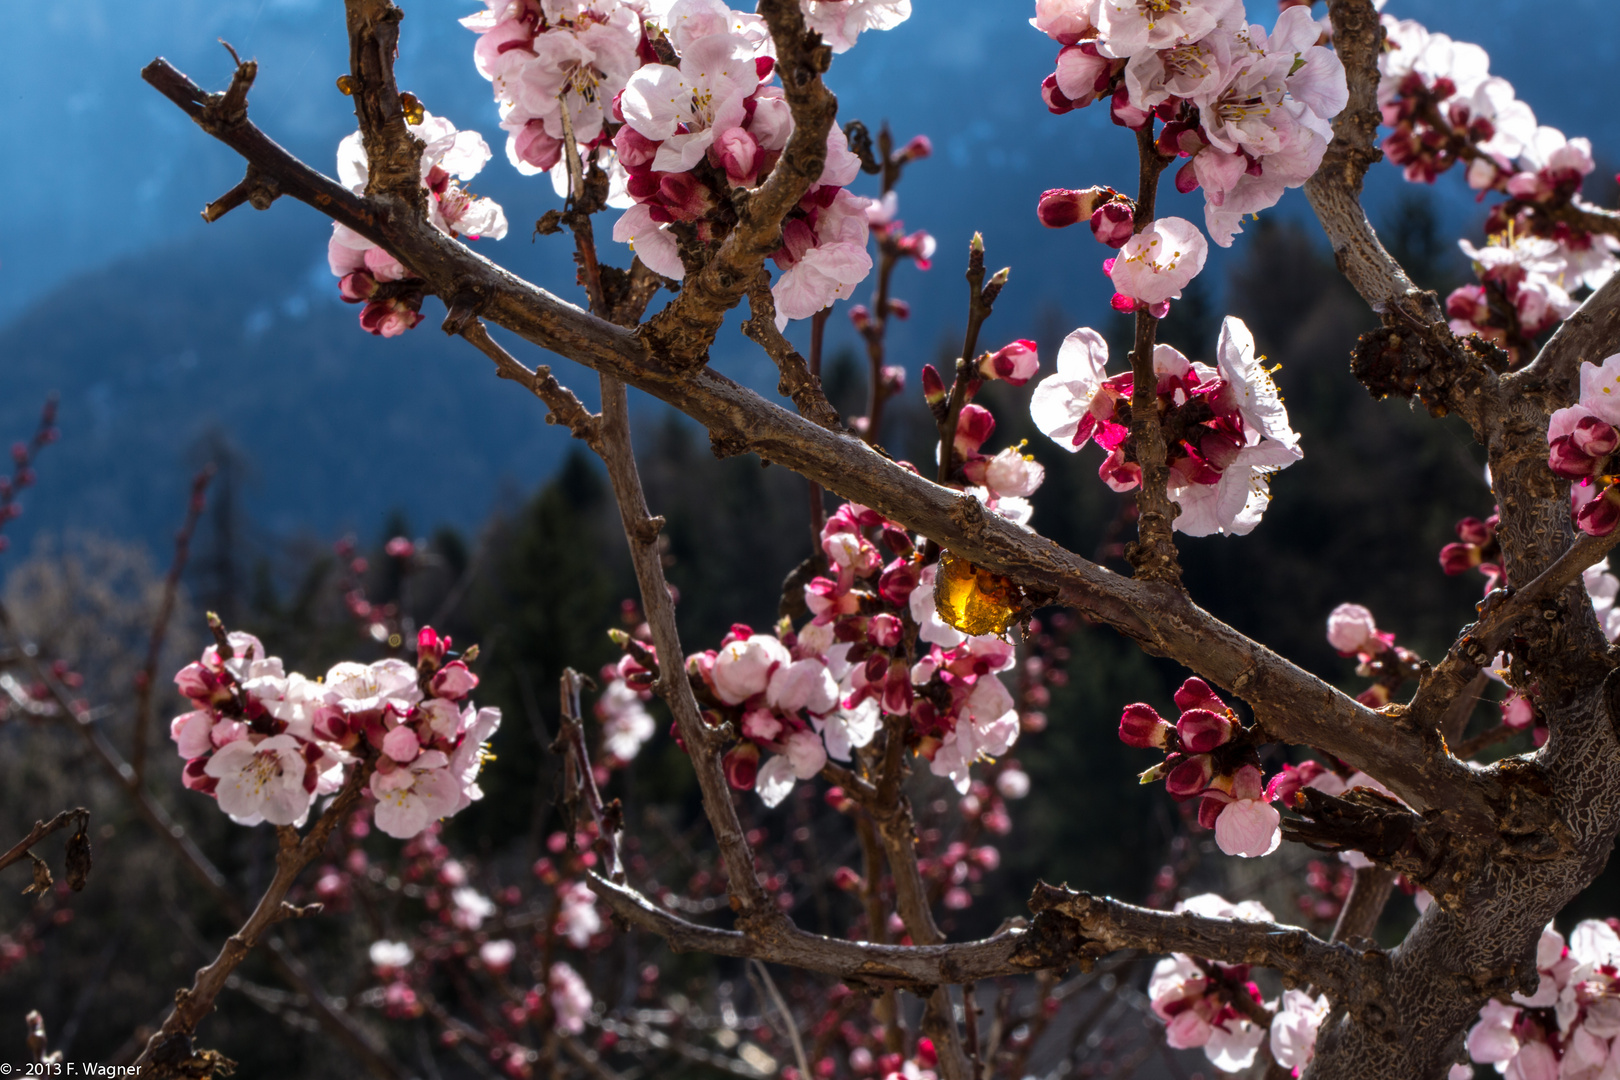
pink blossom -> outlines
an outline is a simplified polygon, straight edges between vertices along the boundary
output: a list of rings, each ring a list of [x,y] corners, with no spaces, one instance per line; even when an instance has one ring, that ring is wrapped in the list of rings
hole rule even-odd
[[[1039,369],[1039,357],[1035,341],[1020,339],[986,356],[980,363],[980,372],[986,379],[1002,379],[1016,386],[1023,386]]]
[[[1018,453],[1018,448],[1010,447],[1001,451],[983,464],[983,484],[998,496],[1026,497],[1034,493],[1044,481],[1045,468],[1030,456]]]
[[[1030,413],[1036,427],[1059,445],[1075,453],[1091,439],[1099,424],[1113,415],[1114,400],[1104,392],[1105,370],[1109,358],[1107,344],[1099,333],[1084,326],[1072,332],[1065,339],[1058,353],[1055,372],[1038,383],[1031,397]]]
[[[1126,59],[1144,51],[1165,49],[1203,38],[1225,20],[1242,14],[1242,0],[1186,0],[1169,9],[1159,0],[1101,0],[1095,15],[1096,25],[1110,55]]]
[[[1327,641],[1343,655],[1351,655],[1375,646],[1371,651],[1382,651],[1382,643],[1377,639],[1378,632],[1372,612],[1363,606],[1349,603],[1341,603],[1330,613],[1327,623]]]
[[[1030,21],[1035,28],[1064,44],[1072,44],[1092,35],[1096,25],[1098,10],[1101,0],[1036,0],[1036,14]]]
[[[641,747],[654,735],[656,728],[653,718],[646,710],[641,695],[620,678],[609,682],[598,699],[595,708],[596,714],[603,724],[603,747],[618,762],[628,762],[636,757]]]
[[[593,1004],[593,999],[582,978],[570,965],[562,961],[554,961],[548,971],[548,997],[558,1028],[572,1035],[577,1035],[583,1032]]]
[[[1216,821],[1215,830],[1217,844],[1226,854],[1244,857],[1257,857],[1271,854],[1281,842],[1279,812],[1267,802],[1260,799],[1239,799],[1225,805]]]
[[[1312,1061],[1318,1030],[1331,1005],[1325,996],[1313,998],[1302,990],[1285,990],[1279,1001],[1278,1008],[1270,1029],[1270,1045],[1275,1060],[1285,1068],[1301,1071]]]
[[[479,949],[479,958],[485,968],[493,972],[504,973],[511,965],[516,955],[516,944],[507,938],[484,942]]]
[[[1110,274],[1116,289],[1122,294],[1142,304],[1153,305],[1181,297],[1182,288],[1202,270],[1207,253],[1207,243],[1196,227],[1180,217],[1158,218],[1128,241],[1113,262]]]
[[[887,30],[899,25],[910,17],[912,0],[802,0],[807,26],[821,35],[835,53],[841,53],[853,46],[860,33],[866,30]]]
[[[777,666],[792,663],[788,650],[774,636],[757,634],[725,645],[716,655],[712,677],[717,696],[728,704],[738,704],[765,690],[771,674]]]
[[[383,739],[382,750],[391,759],[400,763],[408,763],[420,753],[420,746],[416,733],[409,727],[401,726],[390,731]]]
[[[300,741],[288,735],[276,735],[256,743],[249,739],[239,739],[222,746],[208,761],[204,772],[219,781],[214,793],[222,810],[241,824],[256,824],[264,820],[276,825],[289,825],[302,821],[309,811],[314,795],[314,783]]]
[[[432,823],[455,812],[460,798],[460,788],[451,770],[449,757],[440,750],[426,750],[407,764],[386,771],[380,766],[368,782],[368,790],[377,800],[374,819],[378,828],[388,835],[402,840],[418,835]]]
[[[595,896],[584,882],[573,881],[560,884],[557,889],[559,904],[556,932],[576,948],[582,949],[588,946],[592,937],[601,931],[603,923],[595,905]]]
[[[372,943],[368,951],[368,957],[371,963],[384,978],[389,978],[392,974],[409,966],[415,957],[413,951],[407,943],[385,940],[379,940]]]
[[[808,318],[839,299],[846,298],[870,273],[873,264],[868,249],[870,231],[865,214],[869,201],[840,189],[830,205],[803,219],[790,219],[783,229],[784,245],[773,257],[783,272],[771,289],[776,302],[778,327],[783,329],[790,320]]]

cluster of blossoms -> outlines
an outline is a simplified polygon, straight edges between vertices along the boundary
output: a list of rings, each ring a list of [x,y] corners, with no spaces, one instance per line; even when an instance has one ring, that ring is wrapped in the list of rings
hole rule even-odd
[[[1018,737],[1021,723],[1012,696],[996,674],[1014,667],[1014,647],[996,634],[971,637],[943,623],[935,610],[934,585],[938,564],[921,565],[912,537],[873,510],[847,503],[830,516],[822,532],[822,549],[836,577],[817,576],[803,588],[811,619],[796,630],[786,621],[772,633],[757,633],[743,624],[734,626],[717,649],[692,656],[688,668],[710,724],[731,723],[740,740],[723,758],[728,779],[735,788],[756,790],[767,805],[778,805],[798,781],[816,776],[830,759],[844,761],[873,741],[885,716],[908,717],[904,737],[937,775],[948,777],[964,795],[970,790],[970,766],[979,759],[1005,754]],[[877,544],[891,552],[886,562]]]
[[[280,658],[267,657],[261,642],[251,635],[234,632],[176,675],[175,683],[196,708],[172,720],[171,735],[183,760],[185,786],[214,796],[223,811],[242,824],[302,825],[316,797],[337,792],[351,769],[372,762],[365,791],[375,800],[374,820],[390,837],[409,838],[483,796],[476,782],[484,757],[484,741],[499,727],[500,711],[462,704],[479,681],[462,660],[445,661],[451,641],[424,627],[418,636],[418,666],[392,659],[370,663],[339,662],[320,681],[284,671]]]
[[[1252,337],[1241,320],[1228,316],[1219,335],[1217,368],[1191,362],[1171,345],[1156,345],[1153,356],[1159,417],[1168,451],[1168,496],[1181,505],[1174,528],[1188,535],[1247,534],[1258,524],[1269,501],[1268,476],[1303,457],[1272,376],[1255,353]],[[1114,491],[1130,491],[1140,485],[1142,475],[1130,437],[1133,373],[1107,377],[1108,348],[1101,334],[1084,327],[1067,336],[1057,357],[1057,372],[1037,385],[1031,401],[1031,416],[1039,429],[1072,453],[1093,439],[1109,453],[1098,473]]]
[[[1033,25],[1062,45],[1054,72],[1043,81],[1042,94],[1051,112],[1064,113],[1106,98],[1115,123],[1140,131],[1157,119],[1165,123],[1157,139],[1158,150],[1169,158],[1189,158],[1175,177],[1178,191],[1204,190],[1206,229],[1218,245],[1229,246],[1244,217],[1275,205],[1287,189],[1302,185],[1316,170],[1332,134],[1331,122],[1348,99],[1343,67],[1331,50],[1318,44],[1323,31],[1306,6],[1283,9],[1271,33],[1248,23],[1242,0],[1186,0],[1169,6],[1157,0],[1037,0]]]
[[[495,201],[470,195],[457,181],[470,181],[490,159],[491,151],[481,135],[472,131],[458,131],[450,121],[424,111],[406,115],[409,131],[424,143],[420,177],[427,194],[428,218],[434,227],[451,236],[503,238],[509,228],[503,211]],[[363,303],[359,324],[370,333],[385,337],[397,336],[421,323],[422,292],[418,284],[392,255],[344,225],[335,223],[327,251],[330,270],[339,280],[339,295],[348,303]],[[370,168],[359,131],[344,138],[337,149],[338,180],[356,194],[365,194]]]
[[[1620,241],[1584,228],[1579,217],[1563,212],[1577,205],[1582,180],[1595,169],[1590,142],[1538,124],[1530,107],[1517,99],[1509,82],[1489,73],[1489,59],[1482,47],[1430,32],[1417,22],[1383,15],[1387,46],[1380,58],[1379,100],[1384,123],[1392,129],[1382,143],[1387,155],[1411,181],[1430,183],[1459,161],[1467,161],[1467,182],[1483,197],[1491,191],[1507,197],[1492,209],[1485,228],[1490,241],[1482,248],[1461,242],[1479,274],[1480,284],[1460,287],[1446,300],[1453,329],[1460,334],[1476,333],[1517,355],[1538,335],[1569,315],[1576,306],[1570,295],[1579,286],[1599,287],[1620,265]]]
[[[1202,1048],[1210,1062],[1222,1072],[1238,1073],[1252,1066],[1262,1043],[1269,1037],[1273,1058],[1284,1068],[1301,1072],[1313,1057],[1317,1031],[1328,1010],[1328,998],[1287,990],[1278,1001],[1266,1003],[1258,986],[1250,978],[1250,967],[1196,959],[1175,952],[1156,964],[1147,989],[1153,1013],[1166,1023],[1166,1042],[1174,1049]],[[1271,922],[1272,914],[1256,900],[1233,904],[1215,894],[1202,894],[1177,904],[1175,910],[1206,917]],[[1270,1013],[1269,1028],[1255,1021]]]
[[[1476,568],[1485,578],[1485,594],[1491,592],[1505,581],[1505,573],[1502,563],[1504,555],[1495,534],[1501,520],[1499,507],[1484,521],[1474,517],[1465,518],[1456,523],[1455,530],[1458,540],[1443,546],[1439,554],[1440,567],[1448,575],[1457,575]]]
[[[1552,413],[1547,434],[1549,468],[1560,477],[1578,481],[1571,489],[1572,507],[1578,527],[1588,534],[1600,536],[1610,534],[1620,522],[1620,493],[1605,467],[1620,442],[1620,354],[1614,354],[1598,364],[1583,362],[1580,367],[1580,393],[1576,404]]]
[[[785,149],[795,124],[775,75],[774,44],[762,18],[733,10],[718,0],[489,0],[488,9],[462,21],[480,35],[474,62],[493,86],[512,164],[527,175],[549,170],[559,195],[568,192],[567,143],[572,140],[586,167],[600,166],[609,177],[608,205],[625,211],[613,227],[614,240],[628,242],[647,267],[671,279],[683,279],[689,262],[723,238],[737,218],[732,192],[761,184]],[[784,225],[782,247],[772,256],[782,272],[773,288],[779,322],[808,317],[847,295],[872,269],[867,247],[871,202],[843,190],[860,172],[860,162],[835,126],[822,175]],[[887,29],[909,18],[910,0],[803,0],[807,24],[838,51],[847,49],[863,29]]]
[[[1203,680],[1190,677],[1173,695],[1180,715],[1173,725],[1146,703],[1127,705],[1122,714],[1118,737],[1129,746],[1165,750],[1166,761],[1142,774],[1143,783],[1162,778],[1171,797],[1179,802],[1200,798],[1198,821],[1204,827],[1214,829],[1218,846],[1229,855],[1256,857],[1270,854],[1281,843],[1280,814],[1270,804],[1276,796],[1265,789],[1257,754],[1235,714]]]
[[[1389,704],[1404,683],[1420,677],[1423,661],[1418,655],[1396,644],[1395,634],[1378,630],[1372,611],[1363,606],[1344,602],[1331,611],[1327,621],[1327,641],[1343,656],[1357,658],[1356,675],[1375,680],[1373,685],[1356,696],[1356,700],[1371,708],[1380,708]]]
[[[1533,995],[1514,993],[1511,1004],[1488,1000],[1467,1037],[1467,1048],[1472,1061],[1489,1064],[1517,1080],[1555,1080],[1575,1077],[1600,1079],[1620,1072],[1620,1049],[1613,1044],[1620,1031],[1620,939],[1615,930],[1615,921],[1586,920],[1576,925],[1567,942],[1549,923],[1535,952],[1540,984]]]

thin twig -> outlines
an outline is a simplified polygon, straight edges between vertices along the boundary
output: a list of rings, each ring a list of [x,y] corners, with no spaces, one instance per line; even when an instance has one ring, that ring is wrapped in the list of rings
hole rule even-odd
[[[162,650],[179,592],[181,578],[188,560],[191,540],[206,504],[206,491],[216,469],[210,462],[193,479],[185,520],[174,541],[174,557],[164,583],[162,598],[151,629],[145,660],[136,678],[136,701],[131,760],[135,784],[144,783],[147,750],[147,730],[151,723],[153,696]]]

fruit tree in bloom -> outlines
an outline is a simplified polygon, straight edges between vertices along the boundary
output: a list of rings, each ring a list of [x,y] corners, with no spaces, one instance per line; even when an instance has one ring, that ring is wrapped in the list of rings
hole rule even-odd
[[[1620,827],[1617,581],[1605,563],[1620,534],[1620,214],[1581,197],[1596,160],[1589,141],[1540,124],[1484,54],[1369,0],[1041,0],[1003,12],[1050,40],[1052,68],[1024,74],[1048,112],[1040,139],[1072,138],[1071,111],[1104,110],[1139,156],[1134,192],[1056,174],[1029,213],[1073,241],[1064,286],[1109,302],[1134,331],[1122,355],[1096,327],[1074,327],[1045,365],[1034,342],[988,320],[1015,277],[969,245],[967,331],[958,355],[908,381],[884,334],[911,310],[895,289],[950,255],[900,218],[899,182],[932,143],[873,134],[837,107],[839,56],[909,19],[937,16],[912,0],[762,0],[750,11],[715,0],[491,0],[455,25],[378,0],[345,0],[352,69],[339,81],[358,122],[329,163],[295,160],[248,119],[254,63],[211,94],[159,59],[144,78],[247,163],[247,177],[204,215],[289,196],[330,219],[334,286],[371,335],[419,334],[436,297],[443,330],[483,354],[606,463],[641,591],[606,669],[564,679],[560,753],[570,825],[550,836],[528,887],[547,898],[539,930],[512,928],[519,887],[493,891],[440,841],[441,824],[483,797],[479,770],[502,743],[500,712],[476,706],[478,654],[351,595],[348,607],[393,654],[307,674],[290,671],[245,629],[212,623],[215,643],[174,677],[189,706],[170,726],[183,786],[245,828],[276,827],[281,847],[271,888],[146,1044],[138,1063],[159,1075],[204,1075],[214,1062],[194,1041],[215,997],[262,934],[304,908],[284,901],[311,864],[315,897],[339,910],[369,878],[372,829],[396,843],[401,876],[437,914],[429,929],[369,945],[370,1001],[384,1019],[425,1023],[515,1078],[577,1067],[600,1078],[629,1060],[619,1041],[648,1038],[604,999],[592,954],[625,933],[749,964],[769,1021],[792,1035],[746,1067],[799,1080],[1019,1078],[1061,997],[1059,977],[1127,950],[1152,956],[1142,1014],[1170,1048],[1200,1051],[1220,1073],[1317,1078],[1620,1077],[1620,940],[1613,920],[1569,923],[1559,913],[1603,868]],[[1283,198],[1308,200],[1347,278],[1381,324],[1353,342],[1345,383],[1461,419],[1489,457],[1489,495],[1439,554],[1440,572],[1483,574],[1483,599],[1445,656],[1419,657],[1349,595],[1323,626],[1344,670],[1313,675],[1204,611],[1177,555],[1178,534],[1234,544],[1265,524],[1274,476],[1316,450],[1290,419],[1277,366],[1234,315],[1192,360],[1157,333],[1210,259]],[[1015,758],[1041,728],[1071,611],[1184,668],[1179,686],[1158,703],[1118,701],[1117,738],[1142,755],[1142,774],[1230,859],[1271,859],[1285,839],[1317,848],[1303,909],[1334,926],[1317,935],[1248,900],[1175,895],[1174,878],[1143,908],[1046,883],[988,939],[952,941],[940,924],[996,866],[1031,780]],[[751,453],[810,481],[812,555],[789,580],[778,621],[684,642],[629,438],[628,388],[664,401],[706,427],[716,455]],[[1485,204],[1487,242],[1462,244],[1477,279],[1443,298],[1415,287],[1362,213],[1360,186],[1379,157],[1422,185],[1457,167]],[[1024,388],[1032,427],[1133,503],[1126,576],[1063,549],[1030,528],[1047,471],[998,431],[987,383]],[[651,743],[673,743],[696,781],[717,866],[687,898],[661,882],[625,827],[615,776]],[[497,267],[508,213],[474,188],[492,162],[532,177],[544,242],[572,245],[579,293],[561,299]],[[392,60],[402,34],[421,33],[491,87],[488,113],[448,119],[396,85]],[[821,341],[828,318],[849,317],[871,361],[865,412],[841,416],[821,391]],[[861,864],[798,870],[770,847],[769,830],[806,806],[847,839]],[[744,302],[742,330],[780,370],[778,403],[711,371],[708,351]],[[931,459],[898,462],[878,444],[885,403],[919,392],[937,428]],[[854,923],[814,934],[795,915],[794,875],[816,873],[858,902]],[[1380,949],[1372,934],[1392,894],[1422,912],[1399,946]],[[489,996],[466,1020],[434,992],[444,978]],[[821,988],[789,1006],[765,965]],[[601,384],[594,414],[564,384],[587,368]],[[1477,756],[1516,735],[1527,749],[1487,764]],[[641,1001],[661,1001],[656,966],[639,976]],[[522,357],[543,349],[575,364],[564,373]],[[1333,687],[1351,668],[1367,685],[1354,697]],[[980,985],[1005,986],[988,1021]]]

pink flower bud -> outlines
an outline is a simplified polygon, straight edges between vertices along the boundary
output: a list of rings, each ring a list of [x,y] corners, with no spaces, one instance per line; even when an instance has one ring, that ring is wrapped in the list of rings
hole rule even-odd
[[[512,152],[521,161],[539,171],[548,171],[560,162],[564,143],[546,132],[544,119],[532,119],[513,137]]]
[[[442,661],[452,644],[452,638],[448,636],[440,636],[431,626],[425,626],[418,632],[418,657],[429,659],[437,663]]]
[[[1383,651],[1373,646],[1382,644],[1377,639],[1378,632],[1372,612],[1364,606],[1346,603],[1338,605],[1330,614],[1327,623],[1327,640],[1340,653],[1347,656],[1360,651]]]
[[[1213,763],[1208,755],[1200,754],[1186,758],[1173,767],[1165,777],[1166,792],[1177,801],[1185,801],[1207,790],[1214,776]]]
[[[450,663],[435,673],[430,683],[430,690],[433,696],[454,701],[463,698],[480,683],[478,677],[469,671],[464,663],[458,660]]]
[[[947,395],[947,390],[937,369],[931,364],[925,364],[922,370],[922,387],[925,399],[930,405],[938,404],[944,401]]]
[[[1582,506],[1577,516],[1577,526],[1588,535],[1605,536],[1612,532],[1620,522],[1620,493],[1614,484],[1604,489],[1603,494]]]
[[[1265,790],[1266,801],[1280,801],[1286,806],[1293,807],[1300,791],[1311,784],[1311,782],[1328,771],[1323,765],[1315,761],[1307,761],[1297,766],[1289,765],[1271,779]]]
[[[977,451],[994,432],[996,425],[993,415],[984,407],[973,404],[964,406],[959,416],[954,442],[955,451],[964,457]]]
[[[889,314],[898,319],[904,321],[909,319],[911,314],[911,306],[906,300],[892,298],[887,301],[887,309]]]
[[[1440,566],[1447,575],[1460,574],[1481,564],[1482,560],[1479,547],[1471,544],[1459,543],[1449,543],[1442,548],[1439,555]]]
[[[1111,202],[1097,208],[1090,220],[1093,233],[1098,241],[1109,247],[1118,249],[1131,239],[1134,229],[1134,216],[1132,210],[1126,204],[1119,202]]]
[[[1223,714],[1228,708],[1215,692],[1201,678],[1191,677],[1185,681],[1175,693],[1173,698],[1177,707],[1183,711],[1200,709]]]
[[[1149,705],[1142,703],[1127,705],[1122,714],[1119,730],[1119,737],[1126,745],[1142,748],[1165,748],[1170,725]]]
[[[1600,464],[1600,459],[1583,452],[1575,443],[1575,435],[1564,435],[1553,440],[1549,445],[1548,466],[1553,473],[1567,479],[1578,479],[1595,475]]]
[[[879,593],[888,601],[902,607],[908,605],[911,593],[916,589],[919,581],[920,571],[910,562],[897,558],[886,567],[879,579]]]
[[[930,157],[933,151],[932,143],[928,136],[920,134],[913,137],[900,152],[899,158],[904,161],[913,161],[920,160]]]
[[[1233,726],[1231,720],[1225,716],[1202,708],[1185,711],[1178,720],[1176,726],[1178,737],[1184,750],[1196,754],[1206,753],[1230,741]]]
[[[759,748],[751,742],[741,742],[725,755],[722,762],[727,781],[733,789],[741,791],[753,790],[759,767],[760,753]]]
[[[1041,85],[1041,95],[1050,112],[1055,115],[1060,115],[1076,109],[1076,104],[1059,90],[1056,73],[1046,76]]]
[[[986,379],[1002,379],[1015,386],[1024,385],[1039,370],[1039,359],[1036,342],[1026,339],[1019,339],[986,356],[980,363],[980,372]]]
[[[731,127],[716,135],[709,151],[709,161],[724,171],[732,186],[752,187],[757,178],[760,155],[760,147],[754,136],[741,127]]]
[[[882,613],[873,617],[868,624],[868,639],[879,648],[892,648],[899,644],[903,636],[903,625],[898,617],[890,613]]]
[[[1138,108],[1131,104],[1127,88],[1122,85],[1115,92],[1110,103],[1111,117],[1114,123],[1132,130],[1139,130],[1149,123],[1153,113]]]
[[[1578,450],[1595,458],[1602,458],[1613,452],[1620,443],[1620,434],[1611,426],[1595,416],[1588,416],[1580,419],[1570,437]]]
[[[834,887],[844,891],[854,891],[862,887],[862,879],[858,873],[848,866],[840,866],[834,871],[833,880]]]
[[[900,394],[904,392],[906,381],[905,368],[888,364],[881,369],[881,379],[885,395],[892,396]]]
[[[1513,693],[1503,700],[1501,707],[1502,723],[1509,728],[1520,730],[1530,727],[1536,716],[1535,707],[1529,699],[1517,693]]]
[[[1456,534],[1462,542],[1483,547],[1494,538],[1494,530],[1489,524],[1471,516],[1458,522],[1456,526]]]
[[[1037,207],[1037,215],[1042,225],[1050,229],[1067,227],[1092,216],[1100,200],[1112,197],[1113,191],[1100,187],[1079,190],[1065,189],[1049,189],[1040,195]]]

